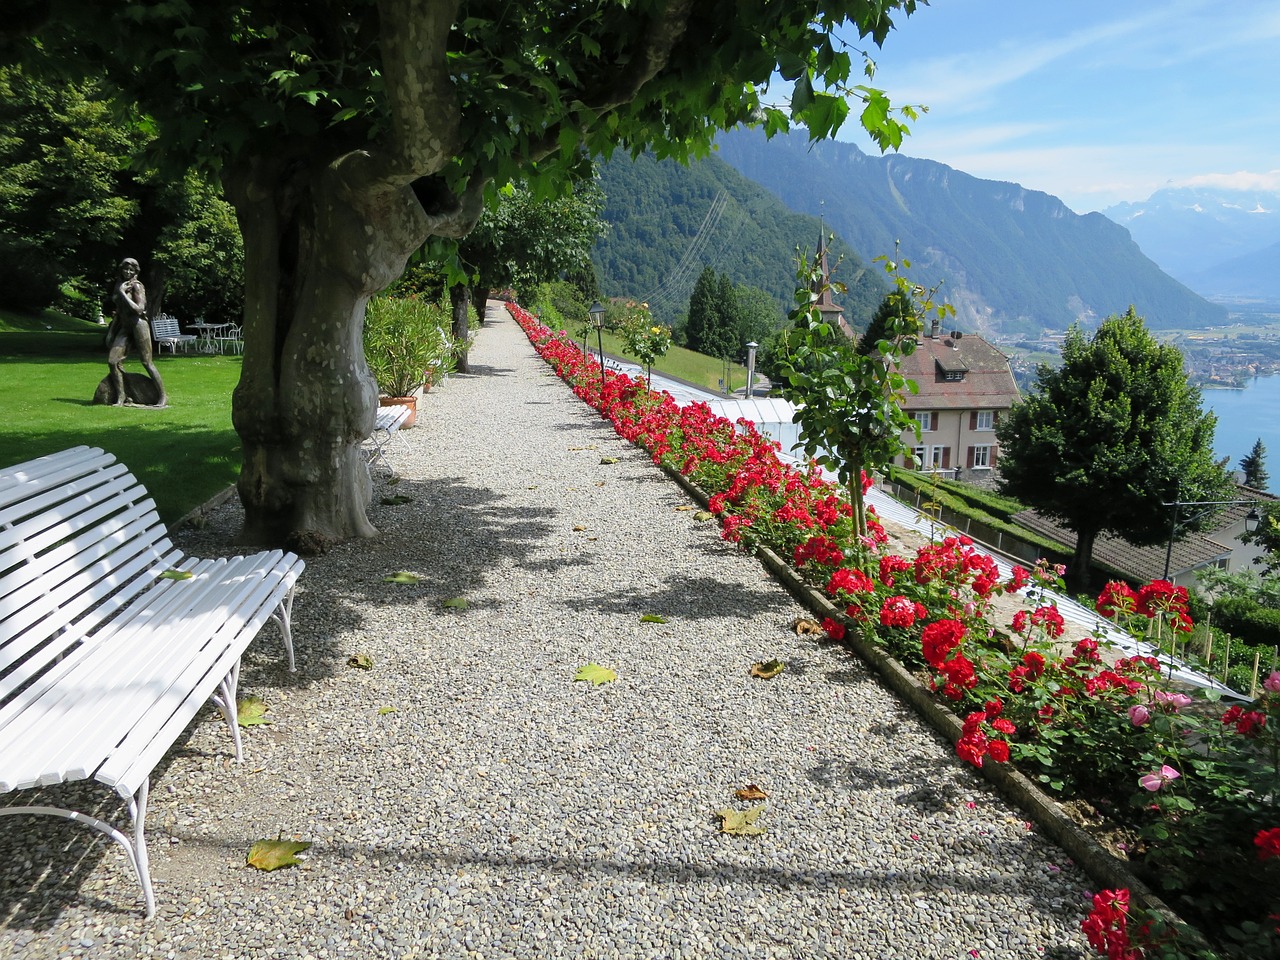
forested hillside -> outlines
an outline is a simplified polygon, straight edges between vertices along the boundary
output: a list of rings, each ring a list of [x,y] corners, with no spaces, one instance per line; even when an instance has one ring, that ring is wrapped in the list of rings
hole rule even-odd
[[[728,276],[734,283],[758,287],[777,299],[779,323],[794,303],[796,249],[812,257],[823,228],[818,218],[790,212],[776,197],[714,157],[685,167],[673,161],[659,162],[647,155],[634,160],[618,157],[601,167],[601,185],[607,199],[602,218],[611,226],[593,252],[604,294],[648,300],[657,319],[670,324],[685,311],[696,280],[706,266]],[[861,260],[838,236],[830,247],[834,278],[847,284],[849,293],[836,297],[853,326],[863,328],[888,288],[879,265]]]
[[[913,261],[912,278],[928,285],[942,282],[942,295],[956,306],[958,323],[966,329],[1006,334],[1063,328],[1078,319],[1088,323],[1125,311],[1133,303],[1151,328],[1202,326],[1225,321],[1226,309],[1208,302],[1160,270],[1136,245],[1126,230],[1100,214],[1076,215],[1055,197],[1014,184],[981,180],[936,162],[895,155],[873,158],[849,143],[825,141],[810,145],[802,132],[767,140],[759,132],[734,130],[718,138],[719,155],[741,173],[775,193],[791,209],[811,213],[823,212],[826,222],[865,258],[893,252],[895,241],[901,241],[900,255]]]

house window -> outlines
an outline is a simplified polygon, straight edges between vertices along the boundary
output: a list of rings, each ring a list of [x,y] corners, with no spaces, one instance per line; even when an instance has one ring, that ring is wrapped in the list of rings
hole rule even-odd
[[[964,380],[964,371],[946,371],[944,374],[944,382],[960,382]]]
[[[990,469],[991,465],[991,445],[977,445],[972,448],[972,460],[971,467],[975,469]]]
[[[928,446],[915,446],[912,451],[914,459],[911,465],[914,468],[923,468],[928,466]]]
[[[927,432],[935,430],[937,425],[936,416],[936,412],[931,411],[929,412],[918,412],[913,414],[913,419],[915,419],[919,425],[922,432]]]
[[[990,431],[994,429],[994,411],[988,410],[977,411],[975,429],[981,431]]]

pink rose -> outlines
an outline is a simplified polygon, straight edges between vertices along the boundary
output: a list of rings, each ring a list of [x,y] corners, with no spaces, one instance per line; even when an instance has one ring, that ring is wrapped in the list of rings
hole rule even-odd
[[[1133,726],[1138,727],[1142,727],[1150,721],[1151,715],[1147,705],[1136,704],[1128,708],[1128,715]]]
[[[1263,681],[1263,688],[1271,692],[1280,692],[1280,670],[1276,670],[1271,673],[1267,679]]]
[[[1167,764],[1162,766],[1160,770],[1151,772],[1139,778],[1139,784],[1148,791],[1155,792],[1179,777],[1181,773]]]

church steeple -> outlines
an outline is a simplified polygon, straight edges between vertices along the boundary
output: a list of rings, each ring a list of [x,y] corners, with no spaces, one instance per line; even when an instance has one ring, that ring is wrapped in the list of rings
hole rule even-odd
[[[825,227],[821,227],[816,256],[816,264],[820,271],[821,278],[814,292],[819,296],[815,305],[821,313],[824,321],[837,327],[851,339],[855,338],[855,333],[844,317],[843,309],[834,302],[828,259],[828,247]]]

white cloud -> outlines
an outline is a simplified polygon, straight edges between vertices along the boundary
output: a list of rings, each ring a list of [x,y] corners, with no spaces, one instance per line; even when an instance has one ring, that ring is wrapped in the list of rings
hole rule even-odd
[[[1247,191],[1263,191],[1280,193],[1280,169],[1267,172],[1257,173],[1246,171],[1239,171],[1232,173],[1215,173],[1203,174],[1180,179],[1175,182],[1180,186],[1205,186],[1220,189]]]

